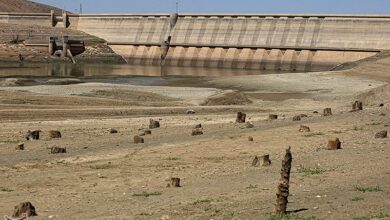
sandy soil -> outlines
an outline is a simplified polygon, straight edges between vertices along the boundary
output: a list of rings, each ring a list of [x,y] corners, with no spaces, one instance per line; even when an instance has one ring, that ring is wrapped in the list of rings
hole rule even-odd
[[[390,169],[388,165],[390,150],[390,139],[374,139],[375,132],[388,129],[390,125],[390,87],[386,82],[390,74],[390,59],[385,59],[359,66],[351,70],[329,73],[292,74],[212,78],[202,79],[202,85],[180,87],[176,85],[160,86],[117,85],[108,83],[86,83],[67,85],[49,85],[9,86],[0,88],[0,179],[0,214],[11,214],[14,206],[22,201],[31,201],[35,206],[39,215],[36,219],[156,219],[167,216],[171,219],[276,219],[271,217],[276,198],[275,194],[280,175],[281,160],[287,147],[292,146],[293,164],[288,210],[293,212],[289,219],[390,219]],[[233,90],[251,100],[251,104],[223,105],[230,96],[211,107],[200,105],[212,97],[230,94]],[[147,127],[150,117],[161,121],[162,128],[152,130],[152,135],[145,136],[145,144],[133,144],[133,136],[140,133],[139,129]],[[269,153],[273,164],[269,167],[251,167],[252,158]],[[245,111],[255,127],[248,129],[243,125],[234,123],[236,111]],[[329,137],[339,137],[344,149],[335,151],[325,150]],[[42,140],[24,141],[23,137],[27,130],[42,129]],[[182,188],[166,188],[170,177],[181,177]],[[364,111],[350,112],[352,102],[359,99],[364,102]],[[200,123],[204,126],[204,136],[190,136],[192,128]],[[68,153],[60,155],[48,154],[52,146],[66,147]],[[49,139],[48,130],[61,130],[63,135],[62,139]],[[334,116],[324,117],[314,111],[322,112],[324,107],[332,107]],[[311,126],[311,133],[302,133],[298,131],[300,124]],[[25,142],[26,151],[15,151],[16,143]],[[291,117],[300,114],[308,114],[307,118],[294,122]],[[280,115],[278,120],[266,120],[270,112]],[[187,109],[195,109],[196,115],[185,115]],[[109,128],[117,129],[119,134],[109,134]],[[254,142],[248,142],[248,136],[253,136]]]

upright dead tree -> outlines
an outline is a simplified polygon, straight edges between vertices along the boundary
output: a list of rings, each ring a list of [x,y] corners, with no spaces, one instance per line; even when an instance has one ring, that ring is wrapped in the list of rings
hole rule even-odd
[[[292,165],[292,160],[291,147],[289,147],[286,151],[285,157],[284,158],[282,162],[281,177],[281,181],[279,185],[278,184],[277,194],[276,192],[277,198],[275,208],[275,214],[281,215],[282,216],[286,213],[289,193],[289,189],[290,173]]]
[[[246,121],[246,114],[242,112],[238,112],[237,115],[236,119],[236,123],[245,123]]]

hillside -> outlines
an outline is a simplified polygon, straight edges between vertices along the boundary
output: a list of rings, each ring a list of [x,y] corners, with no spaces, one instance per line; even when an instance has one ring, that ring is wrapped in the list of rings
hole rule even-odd
[[[0,12],[15,12],[36,13],[49,13],[51,9],[52,10],[56,10],[54,11],[58,14],[62,13],[62,9],[56,8],[48,5],[37,3],[32,1],[24,0],[0,0]]]

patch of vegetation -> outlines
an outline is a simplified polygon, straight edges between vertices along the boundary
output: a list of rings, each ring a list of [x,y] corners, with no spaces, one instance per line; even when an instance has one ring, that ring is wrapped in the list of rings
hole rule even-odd
[[[268,218],[268,220],[316,220],[318,219],[314,216],[304,217],[298,215],[290,214],[282,215],[284,216],[280,215],[276,214],[277,215],[270,215]]]
[[[330,131],[330,132],[336,134],[340,134],[344,132],[340,130],[332,130],[334,131]]]
[[[381,213],[375,215],[369,216],[371,217],[364,216],[354,217],[353,220],[365,220],[376,219],[380,219],[389,218],[390,216],[389,214],[386,214],[381,212]]]
[[[147,198],[151,196],[157,196],[162,195],[162,192],[148,192],[144,191],[140,193],[134,193],[133,196],[140,197],[145,197]]]
[[[298,173],[302,173],[306,176],[311,175],[316,175],[321,174],[327,171],[318,166],[312,167],[305,167],[301,165],[298,171],[300,172]]]
[[[204,199],[200,200],[195,200],[197,201],[193,202],[193,205],[196,205],[206,203],[210,203],[214,200],[210,199]]]
[[[367,125],[372,125],[375,126],[380,125],[383,123],[381,122],[375,121],[377,122],[373,122]]]
[[[357,201],[361,201],[365,199],[361,197],[355,197],[350,200],[356,202]]]
[[[0,187],[0,191],[3,192],[10,192],[15,191],[11,189],[6,187]]]
[[[362,131],[363,129],[363,127],[360,127],[356,125],[353,127],[354,132],[355,131]]]
[[[90,168],[93,169],[99,170],[102,169],[109,169],[111,166],[108,164],[101,164],[99,165],[91,165]]]
[[[324,135],[324,133],[322,132],[310,132],[312,133],[305,134],[304,137],[310,137]]]
[[[180,160],[180,158],[178,157],[169,157],[165,159],[168,160],[173,161]]]
[[[147,213],[143,212],[143,213],[138,214],[141,216],[152,216],[152,213]]]
[[[247,187],[245,188],[250,189],[254,189],[258,187],[257,185],[253,185],[251,184]]]
[[[382,191],[379,186],[371,187],[356,186],[355,188],[357,191],[365,193],[366,192],[377,192]]]

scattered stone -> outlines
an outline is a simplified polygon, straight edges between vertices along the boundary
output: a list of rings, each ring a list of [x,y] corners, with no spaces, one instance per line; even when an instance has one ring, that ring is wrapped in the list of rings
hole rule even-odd
[[[20,205],[15,206],[13,215],[11,216],[15,218],[26,217],[37,216],[37,214],[34,206],[29,202],[25,202],[23,203],[18,204]]]
[[[375,134],[375,138],[379,139],[383,138],[385,138],[389,135],[388,134],[387,130],[382,130],[384,131],[380,131]]]
[[[40,138],[40,132],[42,131],[38,130],[32,131],[28,130],[27,134],[25,136],[26,140],[39,140]]]
[[[193,129],[191,134],[192,136],[203,135],[203,133],[202,129],[196,128],[198,129]]]
[[[253,142],[254,140],[255,139],[251,136],[249,136],[248,139],[249,142]]]
[[[117,134],[118,132],[119,131],[113,128],[112,128],[109,130],[110,134]]]
[[[278,115],[272,114],[270,114],[269,117],[270,120],[274,120],[278,119]]]
[[[252,166],[257,166],[259,161],[259,157],[257,156],[256,155],[252,162]]]
[[[386,116],[386,114],[385,113],[381,113],[380,116]]]
[[[246,124],[246,128],[254,128],[254,125],[250,122],[248,121]]]
[[[140,136],[136,135],[135,137],[134,135],[134,144],[139,144],[144,143],[144,138],[143,138]]]
[[[331,116],[332,114],[332,109],[330,108],[325,108],[323,111],[323,116]]]
[[[196,114],[196,112],[194,110],[190,109],[186,111],[186,114]]]
[[[175,178],[171,178],[171,186],[174,187],[181,187],[180,182],[180,178],[174,177]]]
[[[301,116],[297,115],[299,116],[294,116],[293,119],[293,121],[301,121]]]
[[[58,154],[67,153],[67,152],[66,148],[58,147],[55,146],[51,148],[51,154]]]
[[[49,133],[49,137],[53,139],[60,138],[62,137],[61,132],[56,130],[50,130]]]
[[[309,116],[305,114],[304,114],[302,114],[298,115],[302,118],[305,118]]]
[[[159,220],[170,220],[170,217],[168,215],[165,215],[161,216]]]
[[[246,114],[242,112],[238,112],[237,115],[236,119],[236,123],[245,123],[246,119]]]
[[[262,166],[270,166],[271,164],[270,155],[266,154],[268,155],[264,155],[261,157],[263,161],[262,162]]]
[[[341,149],[341,143],[339,139],[340,138],[330,138],[328,141],[328,150],[336,150]]]
[[[144,129],[144,134],[147,135],[151,135],[152,133],[152,131],[148,129],[146,129],[145,131]]]
[[[24,150],[25,148],[24,147],[24,143],[20,143],[14,148],[17,150]]]
[[[384,107],[384,103],[380,103],[379,106],[380,107]]]
[[[316,111],[313,111],[314,114],[318,114],[320,112]]]
[[[299,133],[300,132],[310,132],[310,127],[304,125],[300,125]]]
[[[152,119],[150,119],[149,129],[161,128],[160,127],[160,122]]]
[[[202,128],[202,124],[197,124],[195,127],[195,129],[199,129]]]

